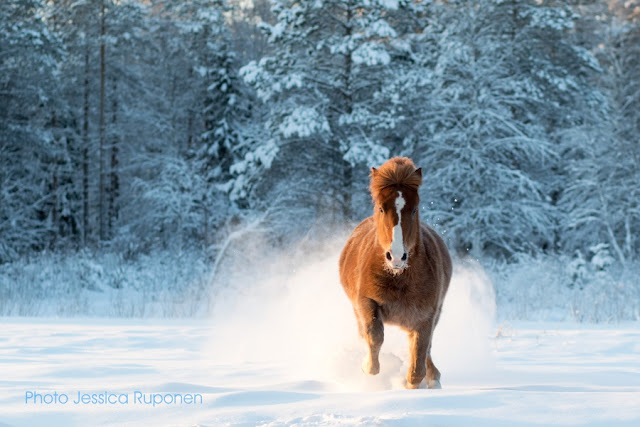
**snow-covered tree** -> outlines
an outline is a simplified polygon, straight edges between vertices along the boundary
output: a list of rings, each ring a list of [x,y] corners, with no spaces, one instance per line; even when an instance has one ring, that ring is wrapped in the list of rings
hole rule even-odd
[[[272,0],[255,1],[251,8],[218,0],[140,2],[136,0],[8,0],[0,2],[0,261],[27,251],[78,245],[146,249],[175,243],[220,248],[239,222],[267,232],[274,241],[291,242],[308,232],[313,237],[368,215],[371,208],[367,188],[368,170],[393,155],[411,155],[425,173],[423,220],[437,224],[455,249],[504,258],[521,251],[558,250],[571,254],[604,244],[620,263],[638,258],[639,244],[638,144],[640,105],[637,1],[457,0],[438,2],[403,0]]]
[[[225,190],[231,176],[229,171],[235,151],[240,143],[240,121],[244,119],[246,103],[241,97],[236,65],[229,47],[227,31],[223,13],[225,9],[224,2],[203,0],[198,2],[165,2],[161,10],[149,18],[147,38],[151,38],[151,53],[141,56],[139,75],[143,75],[148,68],[161,68],[164,72],[155,74],[139,98],[154,106],[150,114],[154,114],[156,124],[150,136],[141,134],[127,140],[142,141],[142,149],[131,153],[129,170],[133,170],[133,187],[124,193],[135,194],[134,200],[156,208],[144,213],[149,215],[146,220],[127,207],[124,213],[130,221],[123,224],[135,224],[136,233],[153,237],[157,240],[171,240],[175,237],[177,242],[210,243],[216,231],[227,219],[234,209]],[[165,57],[162,62],[151,65],[161,51]],[[139,123],[137,129],[146,130],[147,123]],[[160,171],[160,174],[148,174],[149,169]],[[144,118],[146,113],[142,112],[134,117]],[[181,173],[183,178],[171,183]],[[181,204],[185,205],[181,211],[175,208]],[[170,181],[164,175],[173,177]]]
[[[68,156],[66,139],[59,131],[63,120],[68,119],[60,114],[64,109],[64,103],[59,99],[57,67],[65,55],[58,38],[49,29],[44,20],[44,5],[38,0],[17,1],[10,0],[0,3],[0,263],[26,250],[41,249],[49,246],[52,232],[55,236],[60,232],[59,227],[69,213],[65,208],[65,198],[68,192],[63,170]]]
[[[234,217],[242,203],[229,202],[229,183],[233,178],[230,167],[240,156],[239,152],[246,134],[245,126],[250,115],[244,92],[247,88],[238,77],[238,65],[231,49],[231,38],[223,13],[228,9],[225,2],[217,2],[212,4],[202,23],[204,47],[196,51],[196,69],[203,82],[200,103],[203,128],[197,143],[196,160],[206,186],[201,202],[204,215],[203,221],[204,235],[207,241],[212,242],[216,230],[222,227],[229,219]],[[202,15],[202,7],[198,15]]]
[[[358,166],[365,174],[371,165],[378,164],[390,155],[389,147],[375,133],[386,124],[378,115],[379,103],[373,96],[391,70],[392,57],[399,48],[393,45],[398,33],[392,26],[393,19],[406,6],[406,2],[349,0],[297,1],[279,0],[274,2],[275,24],[263,26],[274,52],[245,66],[242,70],[245,81],[254,87],[258,96],[269,108],[266,124],[268,138],[255,149],[267,180],[275,183],[256,186],[262,191],[272,187],[266,193],[274,206],[280,206],[273,214],[282,215],[277,222],[285,224],[293,218],[304,230],[321,217],[337,222],[353,218],[353,202],[351,196],[354,191],[366,195],[366,184],[359,188],[353,188],[353,169]]]
[[[568,183],[562,195],[561,206],[567,214],[563,240],[568,249],[586,251],[591,245],[605,243],[621,265],[637,258],[640,251],[640,243],[637,238],[640,228],[640,110],[640,27],[630,22],[619,22],[615,18],[606,34],[606,45],[601,46],[599,57],[604,68],[599,83],[607,99],[603,111],[596,111],[581,125],[569,130],[565,136],[566,158],[568,165]]]
[[[140,146],[141,137],[151,140],[162,131],[156,128],[160,120],[158,102],[163,96],[152,76],[151,67],[156,67],[157,50],[155,58],[148,58],[154,51],[147,27],[146,9],[137,2],[127,1],[117,2],[94,0],[89,1],[68,0],[48,4],[49,25],[60,36],[66,51],[66,59],[60,68],[60,93],[67,103],[73,119],[67,131],[73,135],[70,158],[74,170],[73,180],[81,205],[73,208],[85,246],[98,239],[107,240],[112,238],[121,224],[118,220],[120,203],[126,203],[129,192],[120,187],[130,185],[131,175],[122,176],[122,170],[133,171],[127,164],[135,157],[132,153]]]
[[[429,221],[438,225],[449,237],[457,250],[471,250],[478,256],[485,254],[505,256],[524,250],[531,251],[553,246],[556,213],[550,195],[556,167],[557,151],[553,136],[557,126],[567,126],[575,121],[569,118],[569,106],[582,96],[585,84],[580,75],[591,65],[592,58],[587,52],[569,45],[564,34],[575,18],[565,6],[557,7],[513,0],[490,2],[461,1],[432,7],[424,32],[413,38],[427,41],[413,49],[413,63],[409,62],[392,84],[401,94],[399,103],[415,106],[417,114],[405,114],[405,152],[414,156],[425,169],[424,201]],[[558,59],[549,52],[557,48]]]

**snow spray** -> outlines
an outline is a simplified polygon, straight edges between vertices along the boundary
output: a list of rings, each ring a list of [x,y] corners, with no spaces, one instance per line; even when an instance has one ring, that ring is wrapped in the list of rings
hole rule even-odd
[[[385,325],[385,339],[380,356],[381,372],[375,376],[368,376],[361,371],[361,362],[365,353],[363,341],[358,337],[355,316],[339,281],[338,258],[346,237],[337,242],[323,245],[323,250],[311,251],[302,249],[274,255],[272,251],[256,249],[250,256],[253,266],[231,267],[229,285],[213,296],[216,302],[212,318],[214,334],[207,353],[219,363],[282,364],[287,376],[282,381],[319,381],[327,388],[339,391],[403,389],[408,357],[407,334],[394,327]],[[453,277],[434,336],[431,355],[442,374],[442,386],[464,384],[484,376],[492,365],[489,337],[494,326],[495,298],[491,283],[478,262],[455,262]],[[296,260],[285,264],[274,263],[274,259]]]

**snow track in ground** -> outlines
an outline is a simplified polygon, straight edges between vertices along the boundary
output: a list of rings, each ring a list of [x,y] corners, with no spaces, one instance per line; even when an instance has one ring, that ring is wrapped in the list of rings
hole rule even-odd
[[[517,323],[499,327],[497,336],[486,338],[490,358],[484,355],[476,368],[474,354],[467,354],[455,363],[448,363],[446,351],[435,357],[443,372],[443,390],[410,390],[396,389],[402,378],[405,362],[402,349],[396,348],[393,336],[385,343],[381,376],[370,378],[356,370],[363,350],[356,346],[327,350],[327,357],[333,360],[320,370],[314,365],[292,369],[290,362],[222,360],[215,353],[226,344],[216,327],[203,321],[63,320],[4,318],[0,338],[0,425],[32,426],[115,425],[191,425],[214,426],[230,424],[263,425],[492,425],[536,424],[545,425],[640,425],[640,325],[590,326],[571,324]],[[135,391],[152,394],[201,394],[202,404],[167,405],[123,404],[71,404],[79,391],[86,393],[105,392],[131,394]],[[66,405],[25,403],[26,391],[67,393],[71,399]]]

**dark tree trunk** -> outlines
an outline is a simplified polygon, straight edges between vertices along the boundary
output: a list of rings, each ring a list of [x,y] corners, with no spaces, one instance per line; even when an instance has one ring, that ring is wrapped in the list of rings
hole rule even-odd
[[[82,161],[82,195],[83,199],[82,236],[83,246],[87,246],[87,240],[89,233],[89,48],[87,44],[85,52],[84,88],[83,119],[83,138]]]
[[[54,167],[52,179],[51,190],[52,199],[51,204],[51,223],[52,229],[50,245],[54,247],[58,232],[61,230],[58,223],[59,220],[58,215],[58,191],[59,183],[57,165],[57,159],[54,159]]]
[[[114,77],[112,84],[112,122],[111,122],[113,131],[111,147],[110,180],[109,203],[109,223],[108,225],[110,237],[113,231],[114,224],[118,217],[118,210],[117,201],[119,194],[118,156],[119,145],[118,136],[116,132],[118,102],[117,101],[117,81]]]
[[[352,170],[351,165],[341,156],[340,160],[341,168],[341,173],[343,192],[343,215],[345,220],[350,220],[352,216],[352,194],[351,196]],[[348,49],[344,57],[344,109],[347,114],[351,114],[353,110],[353,103],[351,82],[352,74],[352,50]],[[351,1],[347,4],[346,19],[346,38],[350,39],[352,35],[353,5]]]
[[[106,74],[105,51],[105,36],[106,32],[105,17],[105,0],[102,0],[101,4],[100,27],[100,92],[99,115],[99,202],[98,206],[99,212],[99,236],[100,240],[106,240],[107,236],[107,228],[105,207],[106,203],[106,196],[105,179],[106,171],[105,134],[106,130],[105,113],[105,82]]]

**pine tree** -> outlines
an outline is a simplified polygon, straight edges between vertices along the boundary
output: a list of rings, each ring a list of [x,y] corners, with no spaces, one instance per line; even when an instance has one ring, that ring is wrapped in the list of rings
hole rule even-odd
[[[549,196],[555,177],[553,172],[558,152],[554,134],[559,127],[573,126],[578,113],[569,111],[569,105],[574,105],[583,97],[586,84],[582,76],[593,60],[585,51],[570,45],[564,35],[575,17],[564,5],[556,7],[514,0],[509,2],[461,2],[432,7],[433,15],[420,38],[430,40],[426,47],[414,51],[415,59],[393,84],[402,92],[401,98],[421,114],[406,116],[410,122],[405,140],[406,153],[415,155],[421,164],[426,165],[427,176],[423,199],[430,211],[427,215],[450,239],[457,251],[470,250],[476,255],[508,256],[521,251],[534,251],[553,246],[556,211]]]
[[[403,2],[372,2],[356,0],[300,1],[278,0],[274,4],[275,25],[263,25],[274,54],[251,62],[242,69],[244,80],[254,87],[259,97],[269,108],[266,124],[268,136],[238,169],[245,171],[250,164],[262,168],[264,180],[253,189],[269,198],[275,224],[286,224],[294,218],[302,232],[318,220],[336,223],[354,219],[352,192],[359,191],[366,195],[366,185],[358,190],[352,186],[354,166],[366,172],[370,166],[380,163],[390,155],[389,147],[377,137],[379,102],[372,97],[390,71],[390,63],[396,49],[392,44],[397,35],[391,24],[393,17],[402,12]]]
[[[565,135],[565,157],[568,165],[568,184],[560,201],[566,217],[563,243],[568,251],[578,250],[585,254],[591,246],[604,243],[621,265],[636,259],[640,250],[640,243],[636,237],[640,229],[640,191],[637,184],[640,180],[640,27],[632,18],[620,20],[612,16],[608,28],[603,32],[605,43],[600,47],[599,56],[603,71],[596,82],[603,91],[605,98],[602,109],[594,109],[583,123],[567,131]]]
[[[48,4],[53,29],[60,39],[65,49],[66,56],[61,68],[60,91],[62,97],[68,105],[72,118],[69,129],[70,157],[73,169],[79,172],[73,175],[74,186],[78,195],[80,206],[71,206],[70,210],[77,219],[77,225],[82,244],[87,247],[92,235],[92,203],[90,196],[94,194],[90,173],[93,162],[93,155],[96,151],[94,138],[91,131],[94,126],[93,110],[91,101],[95,95],[96,89],[94,83],[95,65],[98,61],[98,33],[95,23],[95,17],[99,8],[98,1],[67,0]]]
[[[52,237],[65,220],[67,213],[64,206],[68,188],[64,171],[67,152],[67,144],[62,129],[67,118],[60,113],[66,110],[58,91],[59,84],[56,70],[65,56],[59,40],[47,27],[43,18],[45,11],[44,5],[38,0],[18,1],[12,0],[0,3],[0,263],[26,251],[46,248],[52,244]]]

